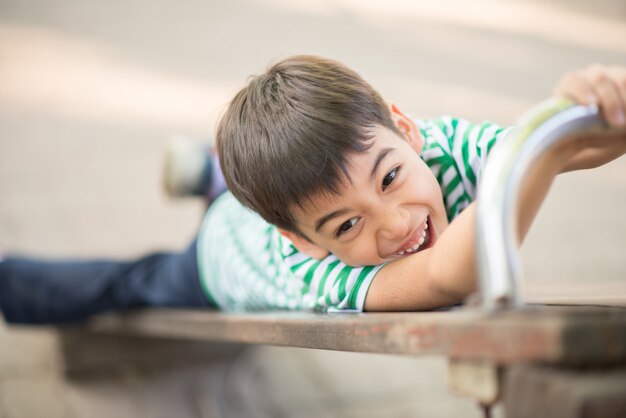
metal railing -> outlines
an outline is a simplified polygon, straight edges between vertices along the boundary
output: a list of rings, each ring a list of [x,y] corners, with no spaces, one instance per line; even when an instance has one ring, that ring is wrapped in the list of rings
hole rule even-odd
[[[483,311],[490,312],[523,306],[519,284],[524,277],[518,252],[516,224],[518,200],[524,179],[534,165],[548,150],[573,138],[576,134],[595,129],[606,129],[607,125],[596,106],[580,106],[564,99],[554,98],[542,103],[521,117],[515,130],[510,133],[508,137],[494,148],[481,180],[477,209],[477,253],[478,261],[480,297]]]

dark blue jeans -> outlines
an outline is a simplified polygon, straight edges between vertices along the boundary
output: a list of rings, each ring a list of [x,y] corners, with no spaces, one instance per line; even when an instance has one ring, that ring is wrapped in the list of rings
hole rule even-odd
[[[187,250],[177,253],[156,253],[131,261],[45,261],[20,257],[9,257],[0,263],[0,309],[8,323],[37,324],[57,324],[81,321],[92,315],[108,311],[121,310],[145,306],[200,308],[212,307],[201,286],[198,270],[195,240]]]

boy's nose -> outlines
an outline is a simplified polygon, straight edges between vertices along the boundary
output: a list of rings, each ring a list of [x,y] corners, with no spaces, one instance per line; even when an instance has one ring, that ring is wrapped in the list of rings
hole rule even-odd
[[[409,214],[406,210],[398,209],[397,210],[388,211],[388,212],[381,216],[381,225],[379,231],[382,237],[388,240],[392,240],[404,238],[409,234],[410,222],[410,218]]]

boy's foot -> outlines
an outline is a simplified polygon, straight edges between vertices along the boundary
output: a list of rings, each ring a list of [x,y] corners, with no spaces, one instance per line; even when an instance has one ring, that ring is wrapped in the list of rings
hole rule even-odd
[[[175,138],[166,146],[163,170],[163,183],[166,193],[172,197],[178,197],[195,196],[206,197],[211,180],[212,168],[211,147],[205,143],[195,142],[191,140],[183,138]]]
[[[170,142],[166,148],[163,170],[163,185],[168,195],[172,197],[187,197],[191,196],[202,197],[209,203],[226,190],[225,181],[221,172],[217,156],[209,144],[190,140],[185,138],[176,138]]]

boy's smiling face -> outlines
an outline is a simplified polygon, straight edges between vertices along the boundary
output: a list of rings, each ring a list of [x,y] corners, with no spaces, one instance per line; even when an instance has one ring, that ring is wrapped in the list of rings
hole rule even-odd
[[[448,224],[440,186],[429,168],[418,155],[422,146],[422,138],[416,125],[393,107],[400,130],[405,133],[406,139],[383,127],[376,127],[371,148],[364,153],[352,155],[349,159],[350,178],[343,179],[339,194],[326,193],[315,195],[300,209],[295,212],[299,228],[306,238],[293,233],[282,231],[301,252],[318,259],[332,253],[345,263],[353,266],[376,265],[411,255],[431,247]]]

